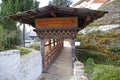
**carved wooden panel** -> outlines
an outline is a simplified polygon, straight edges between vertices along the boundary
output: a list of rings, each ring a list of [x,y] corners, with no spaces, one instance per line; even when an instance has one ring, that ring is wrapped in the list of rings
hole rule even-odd
[[[71,38],[76,37],[78,30],[76,28],[72,29],[74,28],[70,29],[38,29],[34,30],[40,38]]]

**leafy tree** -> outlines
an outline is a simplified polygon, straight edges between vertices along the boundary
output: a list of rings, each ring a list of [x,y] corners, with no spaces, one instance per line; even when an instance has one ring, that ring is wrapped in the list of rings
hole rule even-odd
[[[51,5],[62,6],[67,7],[65,6],[69,7],[70,5],[71,3],[72,5],[72,0],[52,0],[48,3]]]
[[[5,30],[4,34],[0,36],[0,40],[2,41],[0,41],[4,47],[4,49],[8,49],[15,48],[15,47],[20,41],[19,37],[20,31],[17,27],[16,24],[16,22],[14,21],[1,18],[0,19],[0,24]],[[18,0],[2,0],[2,2],[0,6],[1,8],[0,12],[0,16],[4,16],[3,17],[10,15],[15,14],[19,12],[21,12],[35,8],[37,8],[39,6],[39,2],[38,2],[35,0],[22,0],[24,1]],[[15,33],[14,34],[14,35],[11,34]]]
[[[35,8],[39,6],[39,2],[38,2],[35,0],[22,0],[24,1],[18,0],[13,0],[15,1],[11,0],[2,0],[1,9],[1,15],[5,16],[17,13],[17,12],[21,12]]]
[[[19,12],[21,12],[35,8],[39,6],[39,2],[38,2],[35,0],[22,0],[24,1],[18,0],[14,0],[16,1],[10,0],[2,0],[1,7],[0,15],[4,17],[5,16],[6,16],[18,13]],[[1,19],[0,24],[2,24],[3,27],[9,30],[14,30],[15,29],[16,31],[16,23],[14,21],[8,20],[2,20]]]

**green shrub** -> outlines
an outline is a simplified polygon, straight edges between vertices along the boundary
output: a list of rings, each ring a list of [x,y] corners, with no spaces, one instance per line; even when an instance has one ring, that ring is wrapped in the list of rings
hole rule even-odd
[[[85,63],[85,66],[84,70],[85,68],[85,73],[88,73],[89,75],[92,74],[94,68],[96,64],[94,63],[94,59],[90,58],[88,58]]]
[[[20,41],[19,37],[19,33],[21,32],[17,31],[4,31],[4,33],[0,34],[0,50],[6,50],[15,49],[17,45],[19,45],[21,41]]]
[[[1,35],[4,31],[4,28],[0,25],[0,33]]]
[[[35,43],[30,46],[30,47],[36,50],[40,51],[40,45],[36,43]]]
[[[118,66],[120,67],[120,60],[113,60],[113,65]]]
[[[88,58],[92,58],[96,64],[101,64],[99,63],[104,64],[108,63],[108,59],[107,55],[97,51],[93,51],[80,49],[80,47],[76,47],[76,53],[78,60],[82,61],[80,62],[85,62]]]
[[[110,47],[109,50],[114,53],[118,55],[120,55],[120,47],[114,46],[112,47]]]
[[[87,58],[93,58],[95,63],[97,64],[102,63],[102,64],[107,63],[108,59],[106,55],[100,52],[96,51],[88,51],[87,56],[86,54]]]
[[[120,80],[120,68],[118,67],[107,65],[97,65],[93,71],[92,76],[91,74],[91,79],[89,80]]]
[[[20,50],[20,54],[23,55],[27,54],[31,52],[32,51],[26,48],[17,47],[18,50]]]
[[[93,58],[89,58],[86,60],[86,64],[89,65],[94,66],[95,64],[94,59]]]

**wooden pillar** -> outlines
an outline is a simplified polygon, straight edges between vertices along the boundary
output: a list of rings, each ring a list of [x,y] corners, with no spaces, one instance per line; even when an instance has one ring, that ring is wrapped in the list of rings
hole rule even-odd
[[[51,39],[49,39],[49,62],[51,65]]]
[[[75,57],[75,38],[72,38],[72,68],[74,69]]]
[[[51,50],[51,39],[49,39],[49,53]]]
[[[40,50],[42,57],[42,72],[44,73],[45,72],[45,68],[44,57],[44,39],[42,37],[40,40]]]
[[[25,47],[25,24],[23,24],[23,47]]]

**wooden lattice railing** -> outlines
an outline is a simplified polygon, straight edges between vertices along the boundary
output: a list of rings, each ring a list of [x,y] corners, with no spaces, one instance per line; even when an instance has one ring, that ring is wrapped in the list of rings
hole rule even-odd
[[[50,39],[47,41],[48,43],[44,45],[44,53],[45,51],[44,56],[44,71],[45,73],[51,64],[60,53],[61,53],[63,45],[63,40],[59,39],[56,39],[52,40]]]

